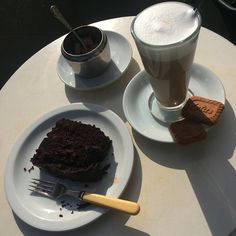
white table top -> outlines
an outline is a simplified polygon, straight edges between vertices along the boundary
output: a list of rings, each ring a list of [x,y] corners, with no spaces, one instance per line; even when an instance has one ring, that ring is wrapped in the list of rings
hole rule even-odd
[[[185,147],[151,141],[141,136],[132,129],[125,118],[122,108],[122,95],[127,84],[134,75],[143,68],[140,58],[129,30],[132,17],[123,17],[100,22],[95,25],[103,29],[116,31],[126,37],[132,45],[133,51],[133,59],[129,68],[120,80],[109,86],[99,90],[90,92],[78,92],[66,87],[59,79],[56,70],[56,66],[60,51],[61,38],[53,42],[34,55],[16,71],[0,92],[0,128],[1,132],[0,141],[0,189],[0,235],[54,235],[33,228],[27,225],[14,215],[7,202],[4,192],[4,169],[10,150],[17,139],[26,127],[48,111],[60,106],[76,102],[85,102],[96,103],[111,109],[122,118],[132,136],[135,148],[135,162],[133,172],[129,184],[121,197],[137,201],[141,206],[141,212],[136,216],[130,216],[114,211],[110,211],[91,224],[79,229],[64,234],[67,235],[182,235],[214,235],[227,236],[236,226],[236,176],[235,172],[236,164],[235,146],[236,142],[236,125],[234,112],[236,108],[236,50],[235,46],[220,36],[204,28],[201,29],[195,61],[213,71],[221,80],[225,88],[227,101],[226,106],[219,125],[210,131],[206,142]]]

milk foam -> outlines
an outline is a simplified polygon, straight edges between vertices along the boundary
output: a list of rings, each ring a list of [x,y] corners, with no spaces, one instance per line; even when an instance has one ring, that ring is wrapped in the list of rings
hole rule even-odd
[[[186,4],[179,2],[164,2],[152,6],[146,9],[139,14],[136,19],[134,23],[134,31],[137,37],[142,41],[149,44],[154,45],[167,45],[171,44],[176,43],[185,39],[193,33],[197,29],[199,22],[199,20],[194,12],[192,7]]]

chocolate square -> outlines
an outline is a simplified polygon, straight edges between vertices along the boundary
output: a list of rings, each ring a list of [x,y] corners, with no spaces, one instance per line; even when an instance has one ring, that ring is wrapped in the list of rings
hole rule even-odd
[[[205,139],[207,136],[207,134],[205,130],[201,124],[191,121],[185,119],[171,124],[169,127],[170,132],[175,142],[180,144],[183,145],[187,145],[191,143],[199,141]]]

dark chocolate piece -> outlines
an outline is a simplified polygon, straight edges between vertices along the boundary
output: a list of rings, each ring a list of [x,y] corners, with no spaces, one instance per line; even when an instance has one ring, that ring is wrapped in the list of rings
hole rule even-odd
[[[170,132],[175,142],[176,142],[183,145],[188,145],[188,144],[202,140],[206,138],[207,134],[202,125],[198,123],[193,122],[188,120],[182,120],[171,124],[169,127]]]

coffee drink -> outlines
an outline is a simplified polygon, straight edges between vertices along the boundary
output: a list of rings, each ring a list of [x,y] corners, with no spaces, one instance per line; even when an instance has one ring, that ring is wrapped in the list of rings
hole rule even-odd
[[[151,76],[148,76],[151,84],[154,91],[155,96],[161,105],[168,107],[173,107],[178,105],[185,101],[186,96],[188,88],[190,74],[190,70],[193,60],[194,54],[193,52],[175,60],[163,61],[159,61],[142,57],[144,66],[146,70]]]
[[[188,88],[190,74],[195,52],[199,30],[201,23],[201,19],[199,14],[192,9],[194,8],[182,2],[163,2],[150,7],[141,12],[134,20],[131,27],[131,32],[134,38],[144,66],[147,73],[156,98],[162,106],[171,108],[180,105],[185,101]]]

